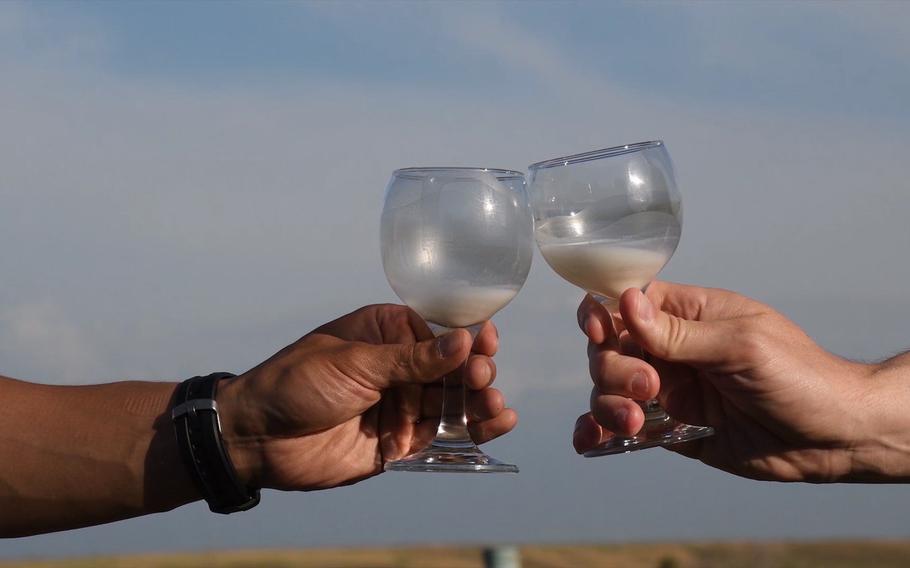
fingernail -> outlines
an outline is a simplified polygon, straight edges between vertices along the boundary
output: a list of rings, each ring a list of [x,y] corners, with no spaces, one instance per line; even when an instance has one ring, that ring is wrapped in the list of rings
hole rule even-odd
[[[654,309],[653,305],[647,297],[643,294],[641,294],[641,298],[639,299],[639,303],[638,314],[641,320],[645,322],[650,322],[654,317]]]
[[[437,339],[437,349],[440,357],[447,358],[456,354],[459,350],[461,341],[456,332],[451,332]]]
[[[624,429],[626,428],[629,412],[626,408],[621,408],[614,413],[614,418],[617,428]]]
[[[649,383],[647,375],[645,372],[638,370],[633,376],[630,386],[632,394],[638,399],[641,400],[647,399],[649,394]]]

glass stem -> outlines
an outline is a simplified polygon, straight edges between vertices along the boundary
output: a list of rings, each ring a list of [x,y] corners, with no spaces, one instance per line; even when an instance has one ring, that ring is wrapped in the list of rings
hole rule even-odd
[[[457,369],[443,378],[443,390],[442,405],[440,421],[433,444],[438,447],[451,448],[473,448],[475,445],[468,431],[465,407],[465,399],[466,391],[463,381],[463,376],[466,371],[467,359],[463,364]],[[472,342],[482,326],[476,325],[465,328],[471,334]],[[434,333],[439,336],[452,330],[438,326],[432,326]]]

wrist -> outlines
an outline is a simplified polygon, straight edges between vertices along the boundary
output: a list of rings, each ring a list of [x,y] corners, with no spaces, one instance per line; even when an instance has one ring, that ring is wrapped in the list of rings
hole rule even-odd
[[[252,397],[245,396],[245,375],[224,379],[219,382],[216,397],[224,445],[239,478],[245,485],[256,488],[262,488],[263,450],[264,431],[260,426],[261,421]]]
[[[902,364],[889,361],[881,364],[864,365],[866,373],[859,378],[863,395],[858,397],[854,412],[860,425],[852,453],[852,465],[850,474],[845,481],[858,482],[910,482],[910,414],[906,411],[910,404],[910,360]]]

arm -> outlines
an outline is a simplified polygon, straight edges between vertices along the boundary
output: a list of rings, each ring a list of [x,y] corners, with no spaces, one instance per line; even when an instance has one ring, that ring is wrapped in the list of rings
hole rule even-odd
[[[471,391],[467,399],[470,432],[478,444],[500,436],[515,427],[515,412],[505,407],[501,393],[489,387],[496,375],[492,357],[499,346],[494,326],[486,324],[473,343],[465,331],[457,331],[436,339],[413,312],[400,305],[368,306],[317,329],[241,376],[221,381],[216,397],[225,445],[241,480],[249,486],[290,490],[316,490],[347,484],[381,473],[384,462],[404,456],[430,443],[439,416],[437,379],[464,366],[464,382]],[[177,383],[129,382],[87,386],[46,386],[0,377],[0,536],[20,536],[92,525],[167,510],[201,499],[181,462],[169,413]]]
[[[614,336],[605,308],[588,297],[579,308],[579,321],[588,338],[593,389],[590,412],[578,420],[574,441],[581,452],[617,432],[628,436],[640,430],[644,418],[635,402],[657,396],[668,412],[686,423],[712,425],[716,431],[715,436],[669,448],[743,477],[780,481],[843,482],[910,482],[910,420],[906,411],[910,403],[910,356],[906,355],[876,366],[849,361],[823,350],[796,325],[766,305],[729,291],[655,282],[646,294],[630,289],[621,296],[617,317],[619,337]],[[631,356],[630,344],[640,345],[648,355],[645,360]]]
[[[0,377],[0,397],[3,405],[0,420],[0,535],[17,536],[84,526],[171,509],[199,498],[181,461],[170,421],[166,414],[176,383],[128,382],[87,386],[46,386]]]

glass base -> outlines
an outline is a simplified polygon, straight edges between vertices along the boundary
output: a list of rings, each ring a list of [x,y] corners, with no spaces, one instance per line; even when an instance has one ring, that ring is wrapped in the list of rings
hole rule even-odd
[[[633,437],[627,437],[615,436],[599,446],[584,453],[584,457],[589,458],[624,453],[654,447],[671,445],[707,437],[714,434],[714,428],[707,426],[693,426],[684,424],[665,415],[664,419],[647,421],[641,431]]]
[[[502,462],[485,454],[473,444],[467,444],[456,447],[445,446],[437,443],[433,443],[425,449],[397,461],[387,462],[384,466],[384,471],[429,472],[456,473],[518,473],[518,466]]]

